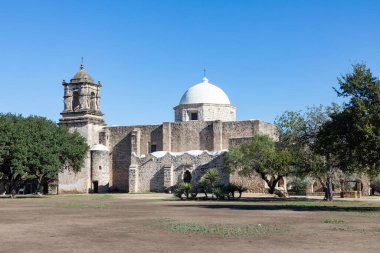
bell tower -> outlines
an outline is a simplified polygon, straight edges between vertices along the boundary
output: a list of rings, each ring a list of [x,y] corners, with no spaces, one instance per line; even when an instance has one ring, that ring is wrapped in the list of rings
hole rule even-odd
[[[61,114],[62,116],[59,122],[61,125],[65,125],[68,127],[72,126],[72,124],[80,123],[93,123],[102,125],[104,122],[102,117],[103,115],[100,110],[100,98],[99,93],[102,86],[100,82],[95,83],[93,79],[85,70],[82,63],[79,70],[70,81],[68,84],[64,79],[62,84],[64,87],[64,109]]]
[[[81,64],[79,70],[68,83],[64,80],[62,84],[64,88],[64,109],[60,114],[59,125],[67,127],[72,132],[77,132],[85,138],[89,146],[92,147],[100,143],[100,134],[104,129],[105,125],[102,112],[100,110],[100,97],[99,93],[102,86],[100,82],[95,83],[93,78],[85,71],[83,64]],[[59,188],[59,193],[85,193],[90,191],[92,187],[91,158],[90,150],[85,159],[84,164],[80,172],[74,173],[66,170],[58,174]]]

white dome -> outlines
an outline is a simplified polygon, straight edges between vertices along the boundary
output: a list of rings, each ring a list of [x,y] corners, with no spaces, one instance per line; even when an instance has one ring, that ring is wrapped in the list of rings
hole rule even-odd
[[[208,78],[204,77],[203,82],[195,85],[190,88],[185,92],[180,101],[180,104],[196,104],[200,103],[221,104],[230,104],[230,101],[228,97],[223,90],[216,86],[208,82]]]

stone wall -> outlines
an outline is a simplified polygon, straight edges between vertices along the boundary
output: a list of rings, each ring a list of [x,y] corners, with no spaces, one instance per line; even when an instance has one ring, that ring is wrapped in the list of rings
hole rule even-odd
[[[157,152],[141,157],[133,156],[132,163],[129,174],[129,192],[162,192],[166,189],[170,189],[175,186],[183,182],[184,173],[188,170],[191,174],[191,184],[196,188],[198,183],[209,168],[215,168],[219,171],[220,178],[217,184],[224,184],[231,182],[242,185],[247,188],[249,192],[263,193],[266,192],[266,184],[261,178],[256,175],[248,176],[242,176],[237,173],[228,174],[223,165],[225,151],[213,152],[196,150],[187,152]]]
[[[242,185],[247,188],[248,193],[249,192],[258,193],[266,193],[266,185],[265,181],[261,179],[258,175],[253,175],[245,176],[239,175],[238,171],[233,173],[231,173],[230,177],[230,181],[237,184]]]
[[[191,113],[198,113],[198,121],[214,121],[218,120],[223,121],[236,121],[236,109],[234,106],[227,104],[182,104],[174,108],[175,114],[175,122],[184,122],[191,121]]]
[[[224,121],[236,121],[236,109],[233,105],[228,105],[204,104],[203,109],[203,120],[206,121],[213,121],[217,120]]]
[[[139,141],[139,150],[140,154],[146,154],[150,152],[150,146],[153,144],[157,145],[158,150],[162,149],[162,125],[142,125],[140,126],[131,126],[109,127],[107,129],[109,136],[109,147],[111,155],[111,160],[112,176],[110,183],[111,190],[124,192],[128,191],[129,174],[128,171],[131,164],[132,144],[132,132],[138,128],[140,134]]]
[[[58,183],[59,181],[58,190],[59,193],[87,193],[91,188],[91,158],[90,151],[88,151],[82,168],[79,172],[75,173],[67,169],[62,172],[58,174]],[[103,129],[103,125],[94,124],[88,123],[78,123],[66,125],[72,133],[75,131],[87,139],[87,142],[90,147],[98,143],[99,141],[99,132]]]
[[[109,152],[105,150],[91,150],[91,176],[92,186],[91,188],[94,193],[94,182],[97,181],[98,183],[98,192],[101,193],[108,192],[109,190],[111,173],[110,171],[109,156]]]
[[[277,128],[272,124],[257,120],[250,120],[246,121],[224,122],[222,122],[223,126],[222,149],[229,149],[230,140],[233,139],[249,138],[259,134],[265,134],[271,136],[275,139],[278,140]]]
[[[136,165],[132,165],[132,170],[130,170],[130,183],[129,192],[146,192],[150,191],[163,192],[166,187],[174,186],[184,181],[183,180],[183,173],[187,170],[191,173],[192,177],[191,182],[194,187],[204,174],[209,168],[217,168],[220,174],[220,179],[218,183],[223,184],[227,183],[229,180],[229,176],[223,169],[224,152],[212,153],[204,151],[194,151],[190,152],[179,153],[171,152],[156,152],[140,158],[135,156],[133,160],[136,162]],[[171,186],[167,183],[171,181]]]
[[[111,190],[116,190],[124,192],[128,191],[129,187],[129,174],[128,170],[131,165],[131,156],[134,151],[136,156],[147,155],[151,152],[151,145],[155,145],[157,151],[183,152],[191,150],[210,150],[219,151],[224,149],[228,149],[231,143],[236,143],[243,140],[247,141],[256,134],[270,134],[276,138],[276,128],[271,124],[259,121],[244,121],[232,122],[210,121],[190,121],[186,122],[164,123],[161,125],[150,125],[109,127],[101,133],[99,138],[104,143],[104,139],[108,138],[108,145],[111,155],[111,165],[112,177],[110,181]],[[164,180],[161,177],[156,180]],[[157,171],[158,175],[162,172]]]
[[[171,123],[171,151],[176,152],[182,152],[190,150],[213,150],[213,128],[212,126],[213,122],[197,121],[191,121],[187,122],[181,122]]]

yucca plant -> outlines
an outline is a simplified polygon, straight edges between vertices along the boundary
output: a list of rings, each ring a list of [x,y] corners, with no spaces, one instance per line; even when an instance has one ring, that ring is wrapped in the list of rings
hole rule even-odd
[[[198,185],[197,185],[201,192],[203,192],[205,195],[206,199],[208,199],[207,191],[209,186],[209,184],[208,180],[207,180],[203,178],[198,182]]]
[[[216,199],[222,200],[225,199],[225,193],[223,189],[223,187],[214,187],[212,191],[213,194],[215,195]]]
[[[239,194],[238,198],[236,199],[240,199],[242,195],[242,193],[247,191],[247,188],[241,185],[237,185],[237,190]]]
[[[192,185],[189,183],[181,183],[175,191],[174,194],[175,196],[180,198],[183,199],[183,195],[187,198],[185,199],[189,199],[191,188],[192,190]]]
[[[219,179],[219,174],[216,168],[211,168],[209,169],[208,169],[204,176],[204,181],[205,179],[208,183],[211,189],[213,190],[215,186],[215,184]]]
[[[228,183],[224,186],[224,190],[228,199],[233,199],[234,201],[235,197],[235,192],[239,191],[238,190],[238,186],[236,184],[232,183]]]

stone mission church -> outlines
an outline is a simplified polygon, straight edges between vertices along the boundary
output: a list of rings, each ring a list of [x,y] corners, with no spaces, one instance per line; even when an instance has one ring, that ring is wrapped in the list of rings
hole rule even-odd
[[[275,125],[257,120],[236,121],[236,110],[223,90],[212,84],[205,76],[201,82],[189,88],[183,95],[178,105],[174,106],[174,122],[164,122],[158,125],[144,125],[108,127],[103,120],[103,115],[100,109],[100,92],[102,84],[94,81],[81,64],[79,70],[69,82],[63,81],[64,93],[64,109],[59,120],[59,124],[79,133],[86,138],[90,149],[81,172],[75,173],[66,170],[58,175],[58,193],[121,192],[148,192],[152,191],[161,192],[183,182],[185,178],[195,185],[208,168],[218,168],[220,175],[220,183],[226,183],[231,181],[243,184],[252,192],[265,192],[265,182],[258,177],[244,178],[236,174],[227,174],[223,168],[223,158],[229,147],[249,141],[254,135],[265,134],[277,138],[277,131]]]

